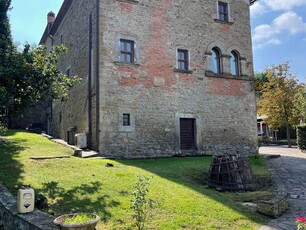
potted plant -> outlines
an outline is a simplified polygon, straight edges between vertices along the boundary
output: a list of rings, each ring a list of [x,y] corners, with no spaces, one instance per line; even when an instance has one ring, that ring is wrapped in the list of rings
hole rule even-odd
[[[73,214],[68,214],[62,215],[58,217],[54,220],[54,224],[58,225],[62,228],[60,229],[69,230],[94,230],[100,218],[98,215],[91,213],[71,213]]]

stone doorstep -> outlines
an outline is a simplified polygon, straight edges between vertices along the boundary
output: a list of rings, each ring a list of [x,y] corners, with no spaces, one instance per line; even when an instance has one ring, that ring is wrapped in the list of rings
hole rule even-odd
[[[92,150],[87,150],[81,149],[73,145],[69,145],[68,143],[61,139],[54,139],[53,137],[46,134],[42,134],[42,136],[43,136],[54,142],[65,146],[70,148],[74,150],[74,152],[73,156],[84,158],[97,157],[99,154],[96,152]]]
[[[84,158],[97,157],[98,155],[98,153],[94,151],[90,150],[87,150],[78,149],[74,150],[74,156]]]
[[[289,206],[288,201],[289,196],[287,193],[283,192],[279,192],[276,196],[271,199],[267,201],[261,201],[258,206],[258,212],[268,216],[275,217],[279,216],[287,210]]]

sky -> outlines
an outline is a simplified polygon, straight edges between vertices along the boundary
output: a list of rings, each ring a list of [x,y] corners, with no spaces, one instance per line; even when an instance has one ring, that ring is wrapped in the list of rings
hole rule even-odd
[[[251,20],[254,63],[254,71],[261,72],[272,65],[277,65],[289,61],[291,66],[291,72],[296,75],[300,82],[306,83],[306,0],[258,0],[251,8]],[[47,13],[51,11],[57,14],[64,0],[12,0],[12,10],[9,12],[13,39],[22,45],[27,42],[30,44],[38,44],[46,26],[47,22]]]

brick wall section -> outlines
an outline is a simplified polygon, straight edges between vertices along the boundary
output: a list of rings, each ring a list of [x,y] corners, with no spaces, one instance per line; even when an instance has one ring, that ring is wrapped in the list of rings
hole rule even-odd
[[[135,1],[101,0],[99,20],[100,40],[99,54],[100,92],[100,123],[93,126],[100,130],[99,149],[101,155],[115,157],[151,157],[170,156],[176,154],[249,154],[257,151],[257,139],[255,97],[253,87],[253,73],[249,5],[243,0],[229,0],[231,23],[222,23],[216,19],[216,1],[154,0],[140,0],[135,5]],[[71,75],[76,73],[82,76],[87,76],[87,19],[88,11],[93,11],[94,5],[91,1],[75,1],[66,16],[56,35],[57,42],[61,33],[65,34],[64,41],[70,49],[70,53],[62,61],[62,69],[71,64]],[[63,137],[69,126],[77,126],[77,132],[87,132],[87,84],[85,80],[72,91],[70,101],[62,105],[58,104],[54,106],[54,116],[55,132]],[[196,118],[196,139],[197,151],[180,151],[180,118]],[[128,64],[118,63],[118,45],[120,38],[134,40],[136,45],[136,64]],[[215,45],[221,50],[225,75],[217,76],[210,72],[210,52]],[[184,73],[175,71],[177,48],[190,50],[190,73]],[[243,76],[237,77],[230,75],[229,53],[236,49],[242,57],[241,66]],[[131,114],[133,124],[128,128],[122,126],[122,113]],[[59,111],[62,111],[62,124],[58,123]]]

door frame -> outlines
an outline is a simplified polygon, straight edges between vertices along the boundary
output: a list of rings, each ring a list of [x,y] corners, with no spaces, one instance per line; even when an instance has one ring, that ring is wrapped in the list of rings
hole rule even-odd
[[[188,151],[195,151],[199,150],[202,145],[201,133],[203,128],[201,116],[189,113],[183,113],[177,112],[175,115],[175,149],[176,153],[180,153]],[[195,125],[194,129],[195,135],[195,143],[196,149],[194,150],[181,150],[180,131],[180,119],[182,118],[186,118],[195,119]]]

